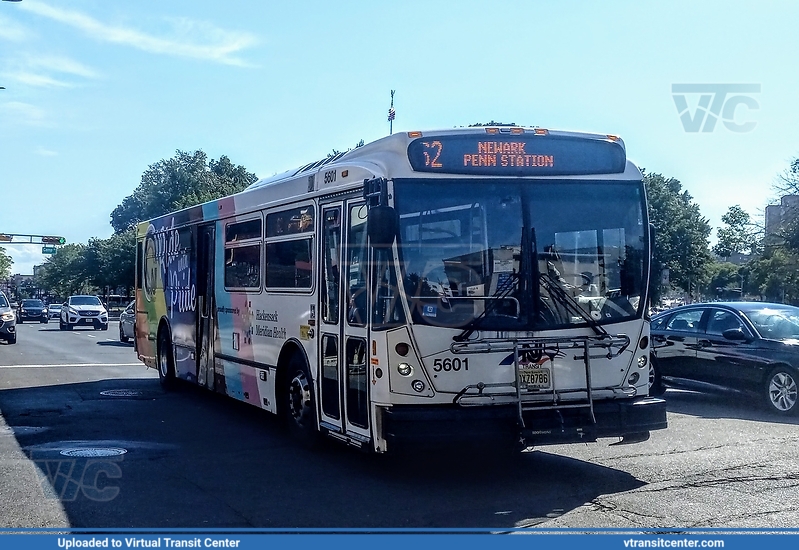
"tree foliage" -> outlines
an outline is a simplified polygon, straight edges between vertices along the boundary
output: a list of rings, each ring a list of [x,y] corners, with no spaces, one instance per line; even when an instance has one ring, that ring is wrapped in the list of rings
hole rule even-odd
[[[740,205],[734,205],[722,216],[721,221],[725,225],[717,230],[718,242],[713,248],[713,252],[722,258],[728,258],[736,254],[754,254],[758,252],[761,235],[761,229],[752,222],[748,213],[742,209]]]
[[[0,247],[0,279],[5,279],[10,276],[11,272],[11,265],[13,264],[13,260],[6,254],[4,248]]]
[[[247,171],[243,166],[235,165],[225,156],[209,161],[202,150],[191,153],[178,151],[174,158],[162,160],[149,166],[142,176],[140,185],[111,212],[111,224],[115,232],[109,239],[92,238],[87,244],[72,244],[61,247],[46,263],[37,283],[40,288],[64,298],[70,294],[90,292],[99,294],[120,292],[130,296],[134,283],[136,248],[134,225],[138,222],[238,192],[257,180],[257,176]]]
[[[56,253],[52,255],[44,265],[43,271],[38,278],[38,285],[52,294],[60,297],[64,297],[74,294],[90,292],[91,288],[85,254],[87,245],[81,244],[68,244],[58,249]]]
[[[142,221],[238,192],[257,180],[257,176],[249,172],[242,166],[234,166],[226,156],[222,156],[218,161],[208,160],[206,154],[200,150],[190,153],[178,150],[174,158],[162,160],[149,166],[142,176],[140,185],[111,213],[111,224],[116,233],[121,233]]]
[[[689,193],[683,189],[679,181],[656,173],[644,174],[644,181],[649,202],[650,221],[655,229],[655,240],[652,260],[651,285],[654,300],[658,299],[662,290],[660,279],[662,269],[668,269],[670,283],[692,293],[709,280],[709,266],[712,261],[709,246],[709,239],[711,228],[708,222],[700,213],[699,208]]]

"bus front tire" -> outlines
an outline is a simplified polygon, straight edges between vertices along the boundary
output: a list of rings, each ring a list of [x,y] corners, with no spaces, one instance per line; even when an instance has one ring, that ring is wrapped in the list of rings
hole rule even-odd
[[[312,384],[307,365],[301,356],[293,355],[287,366],[288,382],[284,392],[284,410],[288,429],[292,437],[304,446],[310,448],[314,447],[318,441],[319,437],[316,424],[316,412]]]
[[[159,381],[163,389],[167,391],[175,390],[176,380],[174,360],[174,356],[171,338],[167,329],[162,329],[159,334],[157,350]]]
[[[654,358],[650,355],[648,378],[649,376],[649,396],[656,397],[662,396],[665,392],[665,388],[662,381],[660,371]]]

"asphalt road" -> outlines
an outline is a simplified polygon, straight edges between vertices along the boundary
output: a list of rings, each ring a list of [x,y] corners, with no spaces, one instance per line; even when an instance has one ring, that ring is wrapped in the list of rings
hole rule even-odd
[[[274,416],[190,386],[165,394],[160,388],[156,373],[137,362],[132,345],[117,342],[117,324],[112,322],[107,332],[84,329],[60,332],[56,323],[21,325],[17,345],[0,345],[0,527],[142,527],[491,528],[499,531],[522,527],[799,527],[799,420],[773,418],[754,402],[733,395],[713,396],[668,390],[669,429],[653,433],[649,442],[611,447],[612,439],[593,444],[538,448],[511,460],[462,452],[395,459],[366,455],[332,442],[314,450],[302,449],[289,438]]]

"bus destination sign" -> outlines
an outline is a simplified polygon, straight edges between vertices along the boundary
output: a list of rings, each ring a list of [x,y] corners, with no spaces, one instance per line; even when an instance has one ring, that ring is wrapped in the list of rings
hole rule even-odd
[[[443,136],[415,139],[408,147],[409,160],[414,171],[461,174],[530,176],[539,175],[577,175],[619,173],[624,172],[626,161],[624,149],[620,144],[607,140],[562,136],[516,135],[512,136],[471,134],[473,135]]]

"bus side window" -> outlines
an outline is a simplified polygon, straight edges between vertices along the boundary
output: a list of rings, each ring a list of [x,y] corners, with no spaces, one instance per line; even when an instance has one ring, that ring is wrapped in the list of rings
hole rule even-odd
[[[368,249],[366,245],[367,234],[366,229],[367,209],[366,205],[357,205],[350,208],[350,220],[348,240],[347,258],[348,304],[347,319],[351,325],[365,325],[367,320],[368,290],[367,286],[368,264]]]

